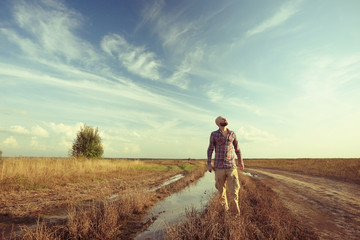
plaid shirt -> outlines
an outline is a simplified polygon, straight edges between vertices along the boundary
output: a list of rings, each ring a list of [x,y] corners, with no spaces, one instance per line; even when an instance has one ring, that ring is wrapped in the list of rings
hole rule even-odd
[[[219,128],[219,130],[212,132],[210,136],[210,141],[209,146],[207,152],[207,162],[208,166],[211,166],[211,160],[213,152],[215,148],[214,168],[228,169],[236,166],[235,160],[235,156],[234,151],[236,154],[240,164],[241,160],[242,161],[240,148],[238,146],[238,142],[236,136],[234,132],[227,129],[227,137],[225,138]]]

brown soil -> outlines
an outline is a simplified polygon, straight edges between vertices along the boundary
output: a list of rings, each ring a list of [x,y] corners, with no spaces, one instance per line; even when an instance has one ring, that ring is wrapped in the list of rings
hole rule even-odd
[[[315,229],[318,233],[321,239],[360,239],[360,184],[339,181],[326,178],[311,176],[287,171],[259,168],[247,168],[246,170],[257,175],[269,186],[278,193],[280,198],[288,209],[303,223]]]

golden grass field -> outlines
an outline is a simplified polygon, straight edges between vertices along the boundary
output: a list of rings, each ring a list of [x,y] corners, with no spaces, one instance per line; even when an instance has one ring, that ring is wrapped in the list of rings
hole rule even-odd
[[[341,158],[319,159],[313,159],[252,159],[246,160],[246,167],[257,167],[284,170],[297,172],[316,176],[333,178],[336,179],[360,183],[360,158],[346,159]]]
[[[58,185],[80,182],[95,181],[115,177],[120,174],[139,173],[146,171],[165,172],[178,173],[183,172],[185,167],[190,168],[185,163],[184,167],[180,164],[164,164],[154,161],[126,160],[122,159],[102,160],[104,159],[92,160],[86,159],[78,160],[71,158],[4,158],[0,167],[0,190],[22,189],[29,190],[43,188],[51,188]]]
[[[156,160],[152,161],[115,159],[110,160],[102,159],[90,160],[86,159],[78,160],[70,158],[3,158],[0,164],[0,233],[3,239],[108,239],[129,238],[142,228],[142,219],[150,207],[170,194],[180,190],[203,175],[205,171],[205,164],[201,161]],[[66,222],[58,222],[53,226],[42,224],[42,216],[62,214],[65,210],[69,217]],[[184,178],[177,182],[153,192],[148,190],[160,186],[165,180],[180,173],[185,174]],[[118,194],[118,201],[112,203],[105,200],[114,194]],[[35,230],[29,226],[35,223],[40,219]]]
[[[206,170],[206,162],[201,160],[126,160],[116,159],[78,160],[70,158],[4,158],[0,163],[0,227],[3,239],[131,239],[142,229],[147,228],[142,223],[142,219],[154,204],[200,178]],[[261,182],[239,174],[242,186],[240,194],[241,217],[234,218],[221,212],[214,197],[210,202],[205,212],[188,211],[188,222],[169,228],[166,239],[238,239],[238,237],[245,239],[318,239],[317,234],[307,227],[301,226],[284,206],[273,191]],[[244,160],[247,167],[265,167],[282,169],[329,177],[335,177],[355,181],[359,176],[359,160],[345,159],[338,160],[328,159],[295,159],[277,160]],[[69,217],[65,220],[56,222],[56,224],[44,224],[41,217],[65,209]],[[186,176],[178,181],[152,192],[148,190],[160,186],[163,181],[181,172]],[[118,201],[111,202],[103,200],[114,194],[118,194]],[[39,220],[35,228],[30,228],[29,223],[35,223]]]

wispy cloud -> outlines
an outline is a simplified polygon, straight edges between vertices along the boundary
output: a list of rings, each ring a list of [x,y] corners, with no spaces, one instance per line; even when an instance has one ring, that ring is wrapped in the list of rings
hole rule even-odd
[[[356,54],[345,56],[317,55],[313,55],[303,58],[303,71],[300,76],[298,84],[305,92],[306,97],[321,99],[329,99],[334,98],[334,94],[341,89],[345,85],[360,79],[360,55]]]
[[[160,15],[162,10],[165,5],[165,1],[163,0],[154,0],[156,1],[147,2],[148,4],[143,8],[141,13],[142,17],[142,21],[139,23],[135,29],[135,31],[139,30],[141,28],[145,25],[156,20]]]
[[[169,82],[183,89],[187,89],[190,82],[190,76],[192,73],[193,68],[196,66],[197,62],[200,62],[203,58],[204,54],[204,50],[202,46],[198,46],[193,49],[195,51],[193,51],[186,53],[184,58],[180,65],[179,65],[175,71],[167,80]]]
[[[128,42],[123,36],[116,34],[109,34],[103,37],[100,46],[103,52],[99,51],[89,42],[79,36],[78,32],[84,25],[84,17],[79,13],[69,8],[60,2],[50,0],[48,1],[37,1],[30,3],[23,1],[14,3],[13,12],[14,19],[20,30],[13,28],[0,28],[0,34],[7,38],[11,46],[17,46],[22,52],[22,56],[32,61],[52,67],[59,70],[63,68],[64,72],[75,71],[80,72],[75,68],[80,66],[90,72],[95,71],[104,73],[109,72],[119,72],[119,70],[111,71],[111,67],[105,63],[106,56],[104,52],[109,55],[114,56],[127,71],[142,78],[154,80],[176,86],[183,89],[187,88],[190,79],[187,77],[188,67],[183,63],[174,68],[168,68],[168,74],[161,74],[161,68],[164,68],[162,61],[155,52],[149,50],[144,46],[137,46]],[[149,21],[153,21],[160,12],[162,4],[160,0],[157,4],[153,4],[154,10],[149,12],[146,18]]]
[[[179,4],[168,4],[163,1],[154,1],[149,3],[143,8],[142,15],[142,22],[137,27],[137,29],[147,27],[159,38],[159,42],[162,46],[166,54],[163,62],[166,68],[171,72],[170,76],[165,78],[166,82],[186,90],[193,82],[191,75],[195,72],[199,65],[210,60],[204,58],[213,51],[207,48],[207,42],[214,38],[207,32],[213,29],[209,25],[210,21],[215,19],[222,12],[229,7],[229,4],[217,4],[215,8],[210,8],[198,14],[191,14],[196,7],[197,3],[192,1]],[[165,64],[171,62],[172,66]]]
[[[186,10],[189,7],[184,4],[183,3],[179,9],[178,7],[176,12],[170,11],[172,12],[167,12],[165,1],[161,0],[156,1],[148,2],[144,7],[142,11],[142,20],[136,29],[140,29],[146,25],[151,26],[152,31],[158,35],[162,41],[164,47],[172,48],[176,45],[176,48],[180,48],[188,40],[188,33],[195,27],[194,23],[190,21],[186,21],[182,18],[179,18]]]
[[[271,17],[265,20],[256,26],[246,32],[245,37],[249,38],[257,34],[267,31],[284,23],[299,11],[299,4],[303,1],[299,0],[294,0],[296,1],[291,1],[282,5],[280,9]]]
[[[101,44],[103,51],[112,56],[115,56],[120,62],[128,71],[132,73],[140,76],[144,78],[155,80],[159,80],[160,76],[158,70],[161,65],[159,60],[157,60],[156,54],[152,52],[145,49],[145,47],[140,46],[135,46],[129,43],[121,36],[117,34],[111,34],[107,35],[102,39]]]
[[[208,97],[210,101],[215,103],[218,102],[222,101],[224,98],[224,89],[217,84],[216,83],[212,83],[207,89],[206,92],[206,96]]]
[[[82,16],[76,12],[68,8],[58,1],[49,0],[47,1],[39,1],[30,3],[26,1],[21,1],[14,3],[14,8],[13,16],[18,25],[27,34],[18,34],[12,31],[6,30],[3,32],[8,35],[11,40],[18,44],[25,53],[34,54],[38,57],[50,58],[54,60],[58,60],[63,59],[68,62],[81,60],[85,59],[89,60],[97,58],[96,54],[90,44],[77,36],[75,32],[82,24]]]
[[[167,111],[167,115],[187,115],[189,114],[200,117],[208,112],[204,109],[200,108],[193,104],[189,104],[172,97],[167,97],[156,93],[128,81],[121,83],[117,81],[109,81],[110,76],[101,76],[79,71],[73,71],[71,75],[63,74],[65,76],[54,77],[37,71],[0,63],[0,76],[5,76],[6,78],[15,79],[20,83],[22,81],[31,82],[34,84],[46,85],[56,87],[56,89],[61,89],[68,93],[68,97],[79,97],[79,93],[83,99],[91,100],[95,100],[101,103],[118,107],[103,109],[98,109],[98,114],[110,115],[108,114],[116,115],[118,119],[123,119],[129,121],[143,119],[146,114],[155,111]],[[56,109],[64,108],[64,110],[70,106],[58,105]],[[89,114],[95,110],[90,106],[87,106]],[[77,107],[77,103],[73,102],[73,107]],[[121,105],[121,110],[118,109]],[[131,119],[127,116],[132,116]]]

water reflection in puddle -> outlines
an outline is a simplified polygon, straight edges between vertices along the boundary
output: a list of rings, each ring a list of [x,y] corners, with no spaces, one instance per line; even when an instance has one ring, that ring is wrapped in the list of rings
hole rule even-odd
[[[161,186],[151,189],[150,192],[153,192],[161,188],[162,187],[163,187],[172,183],[179,180],[185,176],[183,174],[179,174],[177,175],[176,175],[172,177],[168,180],[164,182]]]
[[[168,197],[154,206],[147,218],[147,220],[151,219],[156,217],[156,220],[149,226],[147,230],[140,234],[135,238],[136,240],[145,239],[161,239],[161,232],[163,232],[169,224],[173,224],[185,219],[185,209],[192,207],[199,210],[208,202],[215,191],[215,180],[214,173],[206,172],[203,177],[198,180],[196,184],[191,185],[183,190]]]
[[[243,172],[242,171],[243,175],[249,176],[254,178],[258,178],[258,175],[250,173],[251,172]]]
[[[172,177],[168,180],[166,181],[161,185],[160,186],[149,190],[151,192],[153,192],[157,190],[174,182],[179,180],[185,176],[183,174],[179,174],[177,175],[176,175]],[[118,201],[118,197],[119,195],[117,194],[115,194],[111,196],[106,200],[113,201]]]
[[[152,239],[161,239],[163,238],[162,234],[168,225],[176,223],[180,221],[185,220],[185,209],[192,207],[198,210],[205,206],[210,199],[214,192],[216,192],[215,185],[215,180],[214,173],[206,172],[203,177],[198,180],[196,184],[191,185],[180,192],[172,195],[166,198],[162,201],[155,205],[145,220],[155,219],[153,223],[142,233],[135,237],[135,240]],[[257,175],[247,172],[242,172],[245,175],[255,178],[259,177]]]

